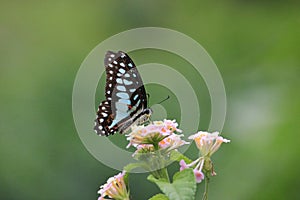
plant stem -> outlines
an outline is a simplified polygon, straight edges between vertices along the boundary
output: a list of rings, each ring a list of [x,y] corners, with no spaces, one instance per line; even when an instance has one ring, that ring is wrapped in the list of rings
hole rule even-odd
[[[208,188],[210,179],[209,176],[205,176],[205,189],[202,200],[208,200]]]
[[[164,158],[161,153],[159,149],[158,151],[159,165],[160,170],[159,168],[159,172],[161,176],[161,178],[165,178],[169,183],[170,181],[167,168],[165,165],[165,161]],[[162,167],[164,168],[161,168]]]
[[[163,168],[159,170],[162,178],[166,178],[164,179],[168,180],[168,182],[170,182],[168,172],[166,167]]]
[[[154,167],[157,167],[157,170],[155,170],[155,173],[158,179],[161,178],[166,179],[169,183],[170,181],[167,169],[165,166],[165,162],[164,157],[163,157],[159,148],[158,142],[157,144],[153,144],[155,151],[156,149],[155,155],[156,155],[154,160],[155,160],[157,165]]]

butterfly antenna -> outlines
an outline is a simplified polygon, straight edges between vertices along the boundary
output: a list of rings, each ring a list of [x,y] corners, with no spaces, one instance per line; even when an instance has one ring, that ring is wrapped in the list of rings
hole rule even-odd
[[[167,97],[168,98],[166,98],[156,104],[161,104],[162,103],[170,98],[169,94]]]

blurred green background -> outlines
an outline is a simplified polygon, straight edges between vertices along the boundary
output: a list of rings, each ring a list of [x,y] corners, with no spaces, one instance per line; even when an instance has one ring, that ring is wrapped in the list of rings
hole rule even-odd
[[[300,177],[299,169],[300,165],[299,107],[300,43],[300,3],[296,1],[247,1],[239,0],[217,1],[171,1],[141,0],[119,1],[115,0],[95,1],[60,0],[44,1],[7,1],[1,0],[0,5],[0,101],[1,108],[0,115],[0,199],[16,200],[21,199],[96,199],[98,187],[109,177],[119,172],[102,164],[91,156],[81,142],[74,127],[71,108],[73,83],[79,66],[88,53],[99,43],[114,34],[136,27],[155,26],[173,29],[186,34],[199,42],[208,52],[216,63],[223,77],[227,94],[228,110],[223,135],[231,140],[232,144],[224,145],[214,158],[217,175],[211,182],[210,199],[234,200],[267,199],[299,199]],[[134,199],[147,199],[158,191],[156,187],[145,180],[146,174],[133,175],[131,189]],[[170,55],[162,55],[158,52],[145,51],[131,53],[137,64],[149,62],[166,62],[171,66]],[[197,95],[202,100],[200,129],[206,129],[209,118],[210,105],[207,91]],[[193,77],[191,81],[195,85],[204,82]],[[186,64],[181,60],[173,62],[180,66]],[[177,101],[171,99],[169,105],[177,105]],[[195,155],[192,148],[189,157]],[[203,191],[203,185],[199,185],[199,191]]]

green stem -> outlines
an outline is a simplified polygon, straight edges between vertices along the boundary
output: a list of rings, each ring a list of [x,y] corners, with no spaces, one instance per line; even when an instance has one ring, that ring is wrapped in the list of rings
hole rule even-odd
[[[161,177],[160,174],[159,170],[154,170],[156,171],[152,171],[151,174],[157,179],[159,179]]]
[[[157,166],[154,166],[158,168],[159,169],[155,170],[154,174],[157,176],[155,177],[159,179],[161,178],[166,179],[169,183],[170,181],[167,169],[165,166],[164,159],[159,148],[159,147],[158,143],[154,143],[153,145],[156,152],[156,159],[153,159],[157,161]],[[164,168],[161,168],[162,167]]]
[[[209,176],[205,176],[205,189],[202,200],[208,200],[208,188],[210,179]]]
[[[166,168],[162,168],[151,172],[152,175],[157,179],[164,179],[168,181],[169,183],[170,181],[167,168],[165,167]]]
[[[159,147],[158,143],[153,143],[153,148],[154,146],[155,151],[159,151]]]
[[[162,178],[166,179],[169,183],[170,181],[167,168],[166,169],[165,164],[164,160],[165,161],[162,155],[161,156],[161,152],[162,151],[158,150],[159,163],[159,167],[163,167],[162,166],[164,167],[160,169],[159,170],[161,177]]]
[[[170,182],[168,172],[166,167],[163,168],[159,170],[160,172],[161,178],[163,178],[167,180],[169,181],[167,182]]]

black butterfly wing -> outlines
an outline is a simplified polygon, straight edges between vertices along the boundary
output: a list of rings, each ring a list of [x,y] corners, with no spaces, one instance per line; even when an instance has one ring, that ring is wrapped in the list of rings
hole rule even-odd
[[[147,106],[147,99],[145,89],[142,81],[138,71],[134,63],[126,53],[120,51],[116,53],[108,51],[105,56],[104,62],[106,69],[106,86],[105,91],[106,100],[101,103],[97,112],[97,118],[95,121],[95,126],[94,128],[97,134],[109,136],[107,135],[113,134],[118,131],[123,132],[135,121],[138,116]]]

